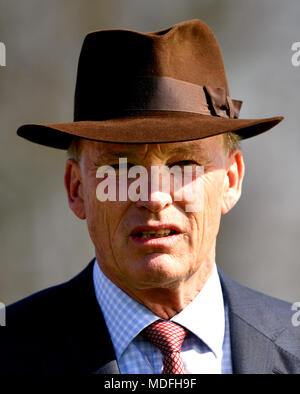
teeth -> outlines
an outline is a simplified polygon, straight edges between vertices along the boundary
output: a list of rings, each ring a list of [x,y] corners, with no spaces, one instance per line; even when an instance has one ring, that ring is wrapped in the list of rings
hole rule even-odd
[[[163,230],[154,231],[150,231],[142,232],[142,238],[157,238],[165,236],[168,236],[171,232],[171,230],[169,229],[161,229]]]

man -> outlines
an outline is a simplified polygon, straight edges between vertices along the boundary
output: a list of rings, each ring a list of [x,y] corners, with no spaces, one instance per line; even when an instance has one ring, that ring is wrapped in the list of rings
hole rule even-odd
[[[162,373],[171,374],[196,373],[300,373],[300,334],[291,324],[291,309],[289,304],[258,293],[237,284],[216,268],[216,242],[221,216],[231,210],[240,198],[245,165],[237,140],[251,137],[270,129],[281,121],[281,117],[262,119],[238,119],[241,102],[230,98],[220,49],[213,34],[203,22],[195,20],[181,23],[162,31],[148,34],[121,30],[91,32],[85,39],[79,61],[75,100],[75,119],[72,123],[22,126],[17,132],[20,136],[40,144],[69,150],[65,173],[65,184],[70,207],[77,217],[86,221],[96,257],[77,277],[63,284],[37,293],[8,307],[6,328],[1,336],[0,371],[5,374],[45,374]],[[180,176],[190,173],[190,177],[181,182]]]

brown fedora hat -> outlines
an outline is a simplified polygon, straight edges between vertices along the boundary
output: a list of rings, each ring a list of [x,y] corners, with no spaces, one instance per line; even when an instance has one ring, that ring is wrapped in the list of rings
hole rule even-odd
[[[183,141],[199,139],[231,131],[237,133],[244,139],[257,135],[273,127],[281,121],[284,117],[277,117],[258,119],[237,119],[242,102],[230,98],[221,52],[217,40],[206,24],[199,20],[192,20],[177,24],[170,28],[152,33],[143,33],[126,30],[105,30],[93,32],[87,35],[84,41],[79,60],[75,96],[74,122],[38,125],[30,124],[21,126],[17,131],[18,135],[37,143],[66,150],[74,136],[103,142],[134,143],[150,143]]]

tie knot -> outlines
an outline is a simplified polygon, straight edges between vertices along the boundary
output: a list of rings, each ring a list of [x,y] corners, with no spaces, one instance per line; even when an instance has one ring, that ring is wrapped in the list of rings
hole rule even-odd
[[[176,352],[180,352],[182,344],[187,332],[187,330],[177,324],[170,321],[166,321],[158,320],[147,327],[144,331],[144,335],[146,339],[160,349],[160,350],[164,355]]]

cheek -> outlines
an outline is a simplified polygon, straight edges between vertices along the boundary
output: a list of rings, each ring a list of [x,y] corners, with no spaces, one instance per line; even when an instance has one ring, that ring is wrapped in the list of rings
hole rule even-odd
[[[208,173],[203,176],[203,182],[204,204],[204,210],[211,210],[215,211],[216,209],[220,209],[223,199],[224,184],[225,176],[225,170],[217,170]]]
[[[128,203],[124,202],[111,202],[109,201],[101,202],[97,200],[95,192],[88,198],[88,204],[87,211],[88,209],[87,222],[91,238],[95,246],[100,250],[103,246],[107,249],[108,244],[115,250],[124,242],[124,236],[122,237],[120,233],[120,228],[122,225],[122,219],[126,213]]]
[[[195,213],[194,218],[197,228],[197,233],[198,241],[202,242],[208,237],[215,237],[217,234],[220,222],[221,214],[221,208],[223,199],[224,171],[221,170],[212,172],[203,175],[203,183],[202,194],[203,192],[202,208],[200,212]]]
[[[86,218],[89,231],[92,240],[94,244],[97,243],[98,245],[100,239],[107,236],[107,225],[109,221],[109,208],[107,202],[101,202],[97,199],[96,190],[98,182],[95,178],[91,176],[84,184],[84,205],[86,214]]]

